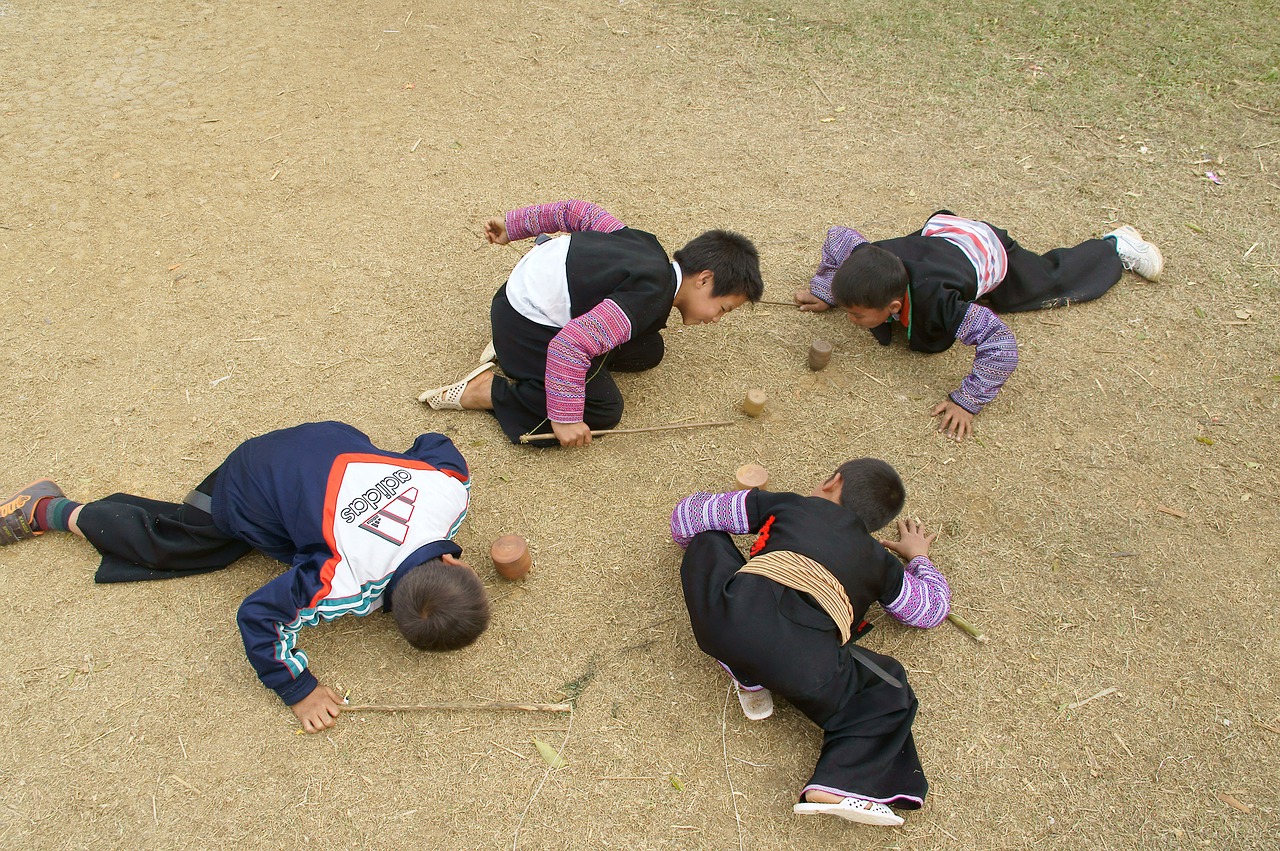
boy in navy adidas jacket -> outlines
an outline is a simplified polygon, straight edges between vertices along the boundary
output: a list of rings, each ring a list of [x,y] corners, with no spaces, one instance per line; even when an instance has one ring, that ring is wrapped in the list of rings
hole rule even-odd
[[[264,685],[278,693],[309,733],[332,727],[340,712],[342,697],[316,680],[295,640],[300,629],[348,614],[364,615],[379,608],[392,612],[404,637],[418,649],[447,650],[467,646],[488,626],[488,598],[478,576],[458,558],[462,551],[452,540],[469,506],[469,474],[465,460],[445,435],[423,433],[404,454],[380,450],[359,430],[339,422],[321,422],[272,432],[244,442],[179,505],[119,493],[84,505],[70,501],[50,479],[31,484],[0,506],[0,546],[51,531],[69,531],[87,539],[103,555],[96,582],[122,582],[188,575],[222,569],[255,548],[291,567],[247,598],[236,616],[248,657]]]

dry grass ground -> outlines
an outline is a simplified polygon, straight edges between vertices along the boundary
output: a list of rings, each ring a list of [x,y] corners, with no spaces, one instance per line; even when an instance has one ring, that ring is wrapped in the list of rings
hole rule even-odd
[[[279,569],[257,556],[221,574],[139,586],[93,587],[91,549],[60,535],[0,552],[0,845],[16,848],[158,847],[797,848],[1274,848],[1280,839],[1277,544],[1280,281],[1280,28],[1268,3],[886,3],[497,2],[463,10],[438,0],[241,4],[0,0],[0,430],[5,488],[50,473],[79,499],[119,490],[178,499],[244,437],[310,419],[346,419],[395,449],[426,429],[450,433],[474,465],[473,511],[459,538],[495,592],[495,624],[474,648],[444,656],[413,655],[382,618],[345,619],[304,637],[317,674],[362,702],[577,697],[573,718],[474,715],[348,716],[328,735],[303,736],[245,663],[233,619],[238,601]],[[1006,225],[1028,246],[1047,250],[1132,222],[1162,245],[1169,265],[1158,286],[1131,277],[1096,304],[1009,318],[1023,353],[1018,371],[963,447],[935,437],[924,412],[966,373],[968,351],[927,358],[877,346],[842,319],[770,307],[736,312],[718,327],[669,329],[667,361],[652,373],[622,378],[629,426],[734,416],[732,428],[604,439],[584,452],[534,451],[508,446],[487,416],[425,412],[415,393],[469,368],[487,334],[487,303],[519,252],[484,245],[478,224],[504,208],[564,197],[590,198],[674,248],[707,226],[738,228],[761,246],[769,298],[783,298],[807,280],[827,226],[843,222],[881,239],[914,229],[939,206]],[[819,733],[787,706],[766,723],[748,725],[690,636],[665,521],[674,502],[693,490],[728,488],[739,463],[764,463],[776,488],[807,489],[843,457],[880,455],[904,471],[911,512],[944,531],[934,553],[954,585],[956,605],[992,637],[982,646],[947,626],[923,634],[882,621],[867,643],[904,660],[922,703],[916,734],[932,787],[928,803],[896,831],[794,818],[789,807],[816,757]],[[537,567],[526,583],[503,583],[482,560],[488,541],[511,530],[531,538]],[[815,335],[836,342],[832,367],[810,374],[802,357]],[[733,412],[749,386],[771,394],[767,416],[751,422]],[[532,737],[562,746],[569,767],[547,774]]]

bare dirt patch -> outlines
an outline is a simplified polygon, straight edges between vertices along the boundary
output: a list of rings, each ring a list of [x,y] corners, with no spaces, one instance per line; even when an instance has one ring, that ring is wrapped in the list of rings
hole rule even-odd
[[[304,737],[246,664],[233,620],[237,602],[279,569],[258,556],[218,575],[136,586],[93,587],[91,549],[59,535],[0,552],[1,846],[14,847],[184,846],[547,847],[1270,848],[1280,839],[1277,476],[1280,141],[1276,20],[1265,4],[1184,4],[1158,14],[1095,4],[901,9],[901,5],[597,2],[456,6],[444,3],[96,4],[0,0],[0,364],[0,462],[7,488],[50,473],[77,499],[124,491],[178,499],[244,437],[310,419],[346,419],[392,449],[428,429],[450,433],[474,465],[474,509],[458,540],[477,560],[495,535],[516,530],[532,541],[536,572],[516,585],[481,567],[496,597],[494,627],[473,649],[440,657],[413,654],[382,618],[344,619],[304,637],[317,674],[362,702],[577,699],[573,718],[486,715],[346,716],[331,734]],[[509,447],[487,416],[425,412],[415,393],[468,369],[487,336],[487,302],[520,253],[484,245],[479,223],[505,208],[565,197],[591,198],[674,248],[708,226],[741,229],[761,246],[769,298],[784,298],[810,274],[827,226],[850,223],[877,239],[911,231],[939,206],[1006,225],[1026,246],[1048,250],[1131,222],[1161,244],[1169,264],[1159,285],[1130,277],[1099,303],[1010,318],[1023,360],[1001,397],[977,421],[979,441],[955,447],[931,433],[925,411],[968,370],[967,350],[927,359],[879,347],[843,320],[768,306],[734,313],[718,327],[668,329],[668,359],[653,373],[622,377],[629,425],[730,417],[749,386],[770,393],[767,416],[716,430],[613,438],[576,453]],[[818,732],[787,706],[762,725],[745,722],[687,627],[666,520],[674,501],[697,489],[728,489],[740,463],[763,463],[777,488],[807,489],[841,459],[865,453],[887,458],[906,476],[910,512],[944,531],[934,553],[954,585],[957,607],[992,637],[982,646],[947,626],[922,634],[881,620],[868,645],[904,661],[923,705],[915,731],[933,787],[926,807],[895,832],[794,818],[789,808],[817,753]],[[832,366],[813,375],[803,359],[815,335],[836,343]],[[532,737],[562,746],[568,767],[547,776]]]

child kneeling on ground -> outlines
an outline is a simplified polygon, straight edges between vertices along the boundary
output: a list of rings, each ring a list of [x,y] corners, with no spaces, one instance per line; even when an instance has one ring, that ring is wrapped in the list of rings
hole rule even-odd
[[[482,364],[456,383],[424,391],[418,399],[433,408],[491,410],[510,441],[517,444],[522,436],[547,426],[561,446],[581,446],[591,443],[591,431],[615,428],[623,413],[623,399],[609,371],[640,372],[658,365],[665,352],[662,331],[674,306],[686,325],[713,323],[743,304],[760,300],[763,290],[757,250],[748,238],[725,230],[706,231],[669,258],[655,235],[626,226],[599,205],[578,200],[528,206],[491,219],[484,228],[487,241],[498,245],[538,235],[537,243],[521,260],[491,301],[492,341],[481,356]],[[568,235],[550,239],[544,235],[560,232]],[[495,360],[505,375],[494,375]]]
[[[820,758],[793,811],[800,814],[829,814],[860,823],[898,826],[904,821],[888,807],[921,808],[928,786],[910,731],[918,706],[902,666],[890,657],[857,648],[851,641],[873,601],[902,623],[926,629],[942,622],[950,610],[950,587],[928,557],[932,536],[916,520],[898,520],[899,541],[878,541],[869,534],[892,520],[902,508],[906,493],[897,472],[884,461],[866,457],[843,464],[809,496],[753,490],[717,495],[699,492],[679,502],[671,518],[672,539],[686,550],[680,572],[684,595],[697,644],[731,674],[747,718],[761,721],[773,712],[772,693],[780,694],[824,731]],[[748,560],[742,556],[729,534],[758,534]]]
[[[94,580],[105,583],[158,579],[220,570],[255,549],[292,567],[243,600],[237,618],[247,655],[263,684],[289,705],[307,733],[333,727],[344,699],[308,672],[308,658],[294,646],[299,628],[380,609],[392,613],[402,635],[419,650],[455,650],[473,642],[489,624],[489,606],[485,588],[473,570],[458,559],[462,551],[452,540],[469,504],[469,474],[465,460],[445,435],[423,433],[404,454],[381,450],[353,426],[322,421],[273,432],[245,441],[179,505],[120,493],[86,504],[73,503],[51,479],[36,481],[0,505],[0,546],[54,531],[67,531],[87,539],[103,557]]]

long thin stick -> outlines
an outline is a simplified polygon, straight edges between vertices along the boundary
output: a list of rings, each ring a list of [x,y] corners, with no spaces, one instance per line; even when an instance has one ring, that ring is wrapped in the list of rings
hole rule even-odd
[[[974,639],[980,643],[986,643],[989,639],[976,627],[958,614],[952,612],[947,615],[947,620]]]
[[[769,305],[786,306],[794,307],[797,304],[793,301],[780,301],[764,299],[760,299],[757,304]]]
[[[340,708],[344,712],[392,712],[470,710],[513,710],[535,712],[553,712],[564,713],[573,711],[571,704],[565,703],[544,704],[538,703],[515,703],[501,702],[479,703],[443,702],[438,703],[395,705],[345,705]]]
[[[732,425],[733,421],[713,421],[709,422],[688,423],[632,428],[621,428],[602,430],[593,430],[589,433],[593,437],[616,434],[635,433],[701,427],[715,427]],[[520,435],[519,442],[523,444],[536,440],[556,439],[556,435],[552,433]]]

